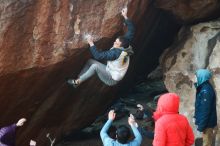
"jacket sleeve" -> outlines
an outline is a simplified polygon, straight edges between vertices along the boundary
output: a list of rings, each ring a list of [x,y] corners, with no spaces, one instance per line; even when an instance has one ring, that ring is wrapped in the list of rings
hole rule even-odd
[[[98,51],[95,45],[90,47],[90,51],[95,59],[98,60],[113,60],[117,59],[120,55],[121,54],[121,50],[119,49],[114,49],[114,48],[107,51]]]
[[[7,138],[5,136],[9,134],[13,134],[14,135],[15,134],[16,124],[12,124],[12,125],[5,127],[1,128],[0,131],[0,141],[1,141],[5,138]]]
[[[155,125],[155,134],[154,135],[153,146],[166,146],[166,132],[164,128],[164,125],[161,125],[161,123],[158,123],[158,120]]]
[[[113,139],[108,136],[107,132],[110,127],[112,123],[112,120],[108,120],[105,124],[101,130],[100,135],[101,139],[103,143],[103,145],[107,145],[113,141]]]
[[[140,145],[142,140],[142,137],[140,133],[137,128],[138,127],[132,126],[131,127],[131,128],[134,134],[135,138],[132,142],[132,145]]]
[[[202,92],[201,90],[201,94],[200,105],[197,107],[199,108],[198,111],[200,116],[201,116],[199,121],[198,122],[198,131],[202,132],[206,127],[208,122],[210,111],[211,113],[211,104],[212,100],[210,95],[207,90],[203,90]]]
[[[6,131],[5,127],[4,127],[0,129],[0,142],[2,138],[5,134],[5,130]]]
[[[131,20],[127,19],[126,18],[125,23],[128,28],[128,30],[124,36],[124,37],[130,41],[131,42],[133,40],[135,32],[135,28],[133,22]]]
[[[194,136],[193,131],[189,123],[188,124],[188,120],[186,118],[188,126],[187,131],[186,144],[186,146],[190,146],[193,145],[194,141]]]

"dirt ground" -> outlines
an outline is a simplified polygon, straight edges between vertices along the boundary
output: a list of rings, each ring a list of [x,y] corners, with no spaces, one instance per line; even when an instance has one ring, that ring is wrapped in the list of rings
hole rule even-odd
[[[142,84],[135,88],[133,94],[129,94],[129,96],[126,96],[117,102],[113,105],[113,109],[119,109],[118,116],[121,117],[117,119],[117,113],[116,115],[116,119],[118,120],[114,120],[113,125],[117,127],[119,125],[125,125],[129,126],[127,121],[129,113],[135,114],[137,110],[136,104],[142,104],[146,110],[148,108],[146,107],[151,107],[155,110],[155,106],[153,101],[155,96],[159,93],[164,92],[163,84],[159,82],[156,82],[152,84]],[[100,131],[107,119],[107,116],[109,109],[108,109],[105,114],[100,117],[86,130],[85,130],[87,134],[86,135],[82,134],[83,133],[70,136],[68,140],[64,140],[55,146],[103,146],[99,134]],[[136,120],[139,126],[143,127],[148,126],[149,130],[153,131],[153,123],[149,122],[145,120]],[[152,140],[147,138],[148,137],[143,137],[143,140],[141,146],[152,146]]]
[[[68,142],[57,145],[55,146],[103,146],[102,142],[101,142],[100,138],[96,137],[98,138],[94,138],[85,140],[76,141]],[[141,146],[152,146],[152,140],[146,139],[148,138],[143,138],[143,140]]]
[[[94,134],[94,132],[89,134],[84,134],[80,133],[76,135],[73,135],[72,138],[70,136],[69,140],[66,140],[56,145],[57,146],[103,146],[102,142],[99,136],[99,132],[104,124],[103,122],[100,126],[101,126],[100,128],[99,125],[100,124],[96,124],[95,128],[99,127],[98,130],[95,132],[97,134]],[[127,124],[127,116],[126,116],[122,118],[113,122],[113,125],[116,126],[123,124]],[[152,140],[147,138],[148,137],[143,137],[143,140],[141,146],[152,146]],[[137,121],[139,126],[148,125],[151,123],[147,124],[144,120],[135,120]],[[131,113],[135,113],[136,109],[132,107],[128,107],[128,108]],[[139,103],[144,104],[147,104],[142,101],[137,102]]]

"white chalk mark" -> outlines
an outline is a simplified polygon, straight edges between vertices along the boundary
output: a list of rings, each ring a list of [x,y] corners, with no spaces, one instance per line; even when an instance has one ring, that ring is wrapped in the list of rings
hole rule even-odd
[[[80,17],[81,16],[77,15],[77,18],[74,25],[74,30],[75,34],[80,34],[80,30],[79,25],[81,21]]]

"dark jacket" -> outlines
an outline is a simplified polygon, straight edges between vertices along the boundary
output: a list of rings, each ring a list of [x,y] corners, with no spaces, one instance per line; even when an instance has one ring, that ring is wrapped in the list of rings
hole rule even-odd
[[[101,51],[97,50],[96,46],[92,46],[91,48],[90,46],[90,51],[93,56],[96,60],[116,60],[120,55],[123,50],[124,52],[124,49],[112,48],[109,50],[105,51]],[[125,38],[129,40],[129,42],[131,42],[134,36],[134,33],[135,29],[133,23],[128,19],[124,21],[126,22],[125,23],[128,28],[128,30],[124,36]]]
[[[0,145],[2,145],[1,143],[2,143],[8,146],[15,146],[15,134],[16,124],[11,125],[6,127],[1,128],[0,131]]]
[[[195,123],[198,127],[198,131],[202,132],[203,131],[207,128],[213,128],[217,125],[217,121],[216,102],[216,95],[214,90],[212,86],[209,82],[208,80],[211,78],[211,73],[207,70],[201,69],[196,72],[197,79],[196,88],[196,92],[195,111]]]

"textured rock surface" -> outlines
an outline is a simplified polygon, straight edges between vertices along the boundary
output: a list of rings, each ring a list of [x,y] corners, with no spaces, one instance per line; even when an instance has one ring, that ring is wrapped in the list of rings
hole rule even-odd
[[[194,114],[195,90],[194,86],[191,80],[195,71],[200,68],[209,68],[213,73],[213,82],[215,89],[217,93],[217,107],[218,117],[220,117],[220,99],[219,101],[220,93],[220,86],[219,88],[220,80],[220,62],[219,57],[220,53],[220,20],[214,22],[200,23],[202,24],[195,25],[190,28],[183,28],[180,32],[177,41],[165,52],[161,58],[161,64],[164,72],[164,76],[165,84],[167,88],[170,92],[174,92],[178,93],[181,97],[181,103],[180,112],[185,115],[190,119],[190,123],[194,126],[194,131],[197,137],[200,136],[201,133],[196,132],[196,128],[194,124],[192,119]],[[216,144],[219,145],[220,134],[218,134]],[[220,124],[219,121],[218,119],[218,124]]]
[[[180,20],[185,23],[185,22],[190,23],[188,22],[193,22],[204,19],[210,18],[210,16],[216,17],[215,16],[219,15],[220,9],[220,1],[218,0],[156,0],[156,6],[172,13]]]
[[[25,117],[29,120],[26,125],[18,131],[17,146],[23,146],[27,144],[30,139],[35,139],[39,145],[47,145],[46,133],[51,133],[51,135],[60,138],[89,124],[116,98],[115,94],[118,88],[108,88],[101,83],[97,78],[93,78],[76,90],[68,87],[65,83],[65,77],[76,77],[86,61],[91,57],[87,48],[88,47],[83,40],[85,34],[92,33],[96,39],[98,47],[105,49],[110,47],[115,37],[123,32],[122,17],[120,17],[120,11],[124,6],[128,5],[129,15],[138,27],[135,39],[136,51],[128,73],[123,84],[129,86],[133,85],[131,81],[138,78],[139,76],[150,72],[157,64],[157,57],[172,41],[175,33],[178,31],[179,27],[173,19],[163,11],[155,8],[154,2],[145,0],[101,0],[19,0],[1,0],[0,7],[0,105],[0,109],[4,114],[0,114],[0,126],[17,121],[20,117]]]
[[[87,48],[88,47],[83,40],[84,35],[88,33],[93,34],[96,39],[98,47],[105,49],[110,47],[115,37],[123,32],[123,20],[120,16],[120,10],[124,7],[128,5],[129,15],[137,24],[140,20],[147,7],[148,1],[134,0],[136,1],[120,0],[101,0],[40,0],[9,0],[0,2],[0,100],[0,111],[3,111],[0,117],[0,126],[6,125],[15,121],[22,117],[26,117],[28,121],[26,125],[17,131],[17,145],[20,146],[28,145],[29,140],[33,139],[37,141],[38,145],[48,145],[48,140],[45,135],[49,133],[58,139],[89,124],[95,119],[97,115],[101,114],[112,101],[116,98],[115,94],[117,88],[109,88],[104,85],[95,77],[75,90],[67,86],[65,82],[65,77],[76,77],[86,61],[91,57]],[[138,16],[134,20],[134,15]],[[130,8],[133,10],[131,14]]]

